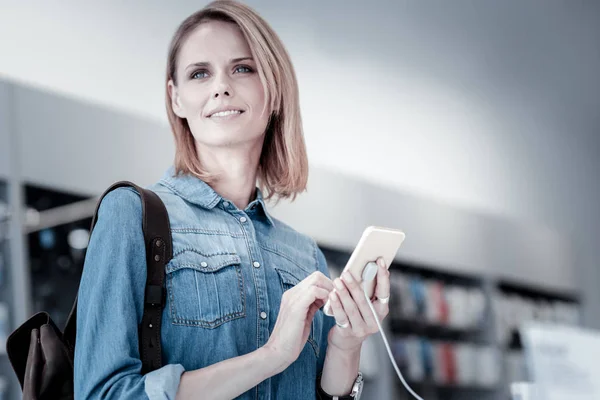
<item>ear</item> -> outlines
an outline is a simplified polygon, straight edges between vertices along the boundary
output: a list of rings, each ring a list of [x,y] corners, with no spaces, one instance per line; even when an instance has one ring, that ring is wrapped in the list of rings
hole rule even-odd
[[[175,114],[180,118],[185,118],[181,105],[178,88],[174,83],[172,79],[170,79],[167,84],[169,94],[171,101],[171,106]]]

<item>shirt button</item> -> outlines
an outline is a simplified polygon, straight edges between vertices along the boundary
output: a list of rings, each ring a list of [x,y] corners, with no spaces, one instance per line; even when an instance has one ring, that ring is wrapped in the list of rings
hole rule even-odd
[[[208,264],[207,263],[203,261],[200,265],[203,267],[207,267]]]
[[[263,320],[267,318],[267,316],[266,311],[265,313],[264,311],[260,313],[260,316]]]
[[[224,207],[229,207],[230,204],[229,201],[224,201],[223,204]]]
[[[255,268],[259,268],[260,267],[260,263],[256,261],[254,263],[253,261],[253,265]]]
[[[248,220],[247,219],[246,217],[242,217],[238,220],[240,220],[240,222],[244,223]]]

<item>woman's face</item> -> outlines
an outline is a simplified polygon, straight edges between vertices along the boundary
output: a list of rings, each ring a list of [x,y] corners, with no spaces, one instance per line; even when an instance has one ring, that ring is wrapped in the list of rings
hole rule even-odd
[[[198,146],[215,147],[227,147],[256,144],[263,140],[270,112],[265,106],[265,94],[257,70],[257,64],[252,58],[250,49],[241,31],[236,24],[218,21],[211,21],[199,25],[189,36],[181,47],[177,63],[177,86],[169,80],[173,109],[176,115],[187,120],[188,124]]]

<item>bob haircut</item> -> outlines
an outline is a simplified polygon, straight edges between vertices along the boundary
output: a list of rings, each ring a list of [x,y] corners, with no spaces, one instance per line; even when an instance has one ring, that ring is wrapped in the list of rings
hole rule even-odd
[[[176,148],[174,166],[177,174],[191,174],[209,183],[216,178],[203,170],[187,120],[178,117],[173,111],[168,85],[170,79],[177,86],[177,61],[180,50],[186,39],[200,24],[211,21],[222,21],[237,24],[248,43],[253,57],[256,61],[266,100],[266,106],[270,108],[270,117],[267,126],[257,174],[258,184],[266,199],[274,198],[295,199],[296,195],[306,190],[308,175],[308,163],[300,113],[298,84],[290,57],[279,37],[263,18],[248,6],[232,0],[218,0],[210,3],[184,20],[175,32],[169,47],[166,74],[166,108],[171,129],[174,135]]]

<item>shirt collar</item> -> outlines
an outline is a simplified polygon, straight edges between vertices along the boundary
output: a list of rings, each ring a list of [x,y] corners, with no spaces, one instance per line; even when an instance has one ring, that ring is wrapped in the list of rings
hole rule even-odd
[[[160,181],[161,184],[167,187],[184,199],[189,202],[204,208],[211,209],[219,204],[225,200],[204,181],[190,174],[175,174],[175,167],[171,166],[164,174]],[[257,186],[255,199],[248,204],[247,210],[253,210],[258,207],[269,223],[274,226],[274,222],[267,210],[261,190]]]
[[[259,210],[265,217],[269,223],[270,225],[274,225],[274,222],[267,210],[267,207],[262,194],[261,190],[257,187],[256,190],[256,195],[255,199],[251,202],[249,203],[248,208],[252,210],[255,206],[260,209]]]

